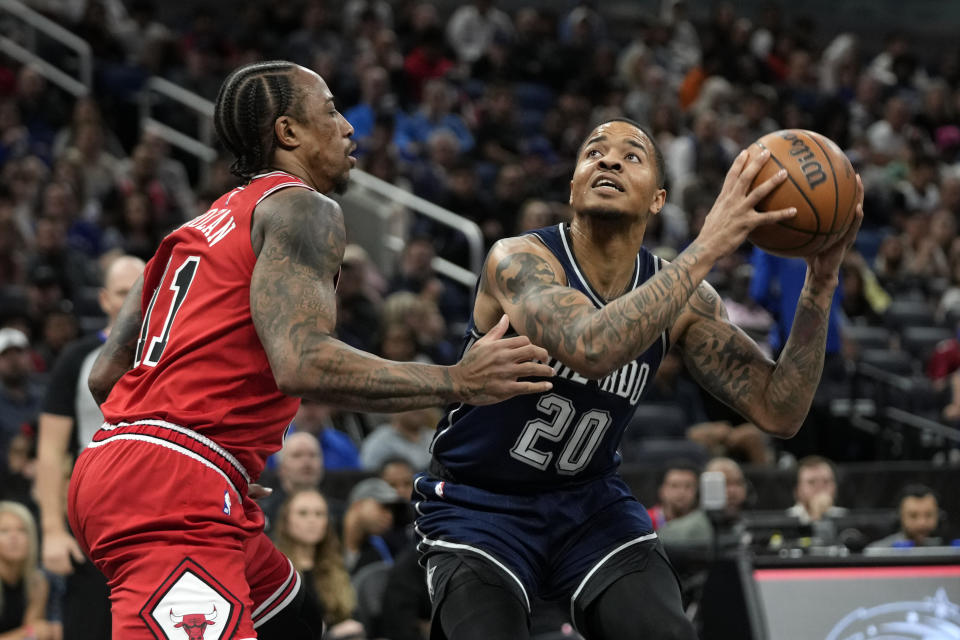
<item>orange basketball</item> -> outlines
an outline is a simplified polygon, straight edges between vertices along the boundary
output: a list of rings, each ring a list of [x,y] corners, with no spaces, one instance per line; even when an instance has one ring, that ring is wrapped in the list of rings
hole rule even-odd
[[[757,205],[757,211],[777,210],[792,207],[797,207],[796,217],[759,227],[747,237],[751,242],[768,253],[788,257],[800,257],[813,255],[828,247],[844,234],[853,220],[856,202],[856,177],[850,161],[836,144],[824,136],[812,131],[796,129],[788,129],[767,134],[751,145],[751,154],[757,153],[763,148],[769,149],[771,155],[754,180],[754,187],[771,177],[782,168],[788,171],[787,179]]]

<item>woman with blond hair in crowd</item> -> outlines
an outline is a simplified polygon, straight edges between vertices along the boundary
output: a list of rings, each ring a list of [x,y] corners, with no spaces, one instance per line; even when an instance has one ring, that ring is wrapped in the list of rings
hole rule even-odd
[[[9,501],[0,501],[0,640],[59,640],[61,633],[60,626],[47,622],[44,618],[50,586],[38,566],[38,538],[35,520],[27,508],[20,503]]]
[[[279,510],[273,535],[277,548],[286,555],[303,575],[306,597],[314,599],[321,607],[323,622],[330,628],[326,637],[335,638],[355,637],[358,631],[362,632],[362,625],[352,618],[357,605],[357,598],[344,564],[340,543],[330,519],[327,500],[318,490],[304,489],[291,494],[281,506]]]

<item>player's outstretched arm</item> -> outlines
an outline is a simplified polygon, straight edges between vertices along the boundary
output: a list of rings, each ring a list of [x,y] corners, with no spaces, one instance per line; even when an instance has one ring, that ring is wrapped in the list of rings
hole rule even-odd
[[[141,303],[143,284],[143,276],[141,275],[129,292],[108,337],[91,370],[88,380],[89,389],[98,404],[103,404],[114,385],[133,365],[141,324]]]
[[[253,244],[258,257],[251,282],[250,302],[253,320],[279,387],[285,393],[357,410],[399,411],[456,401],[483,404],[499,401],[521,393],[541,392],[551,388],[548,382],[519,382],[518,377],[552,376],[552,369],[533,360],[547,360],[547,354],[524,338],[500,339],[508,324],[504,321],[497,332],[476,344],[459,363],[450,367],[390,361],[356,350],[333,337],[336,319],[335,280],[346,240],[341,208],[330,198],[304,189],[287,189],[271,196],[258,206],[254,219]]]
[[[838,272],[844,254],[853,243],[863,217],[862,206],[863,192],[858,179],[859,193],[854,222],[844,237],[824,252],[808,259],[808,271],[798,304],[790,336],[776,363],[768,359],[744,332],[729,322],[723,303],[710,285],[703,282],[691,299],[674,330],[673,340],[683,351],[685,363],[693,376],[704,388],[767,432],[780,437],[791,437],[796,434],[805,419],[822,374],[831,302],[838,283]]]

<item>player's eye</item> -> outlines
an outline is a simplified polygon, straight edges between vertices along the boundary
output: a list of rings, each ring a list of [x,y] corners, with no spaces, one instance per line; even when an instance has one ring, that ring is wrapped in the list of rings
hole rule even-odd
[[[601,155],[602,155],[599,149],[591,149],[587,151],[587,157],[597,157]]]
[[[640,162],[641,160],[639,156],[635,153],[630,153],[626,154],[626,159],[627,159],[633,162]]]

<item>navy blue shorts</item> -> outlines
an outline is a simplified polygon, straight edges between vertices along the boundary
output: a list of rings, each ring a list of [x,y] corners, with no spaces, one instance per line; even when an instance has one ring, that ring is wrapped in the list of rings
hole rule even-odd
[[[600,478],[583,485],[542,492],[535,495],[510,495],[439,479],[422,473],[415,479],[414,504],[417,514],[416,529],[424,562],[433,554],[446,552],[474,554],[484,558],[503,571],[522,593],[527,609],[534,594],[546,600],[574,599],[585,588],[588,581],[604,564],[620,551],[656,537],[645,508],[637,501],[621,478],[613,475]]]

